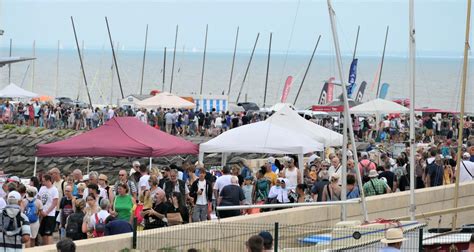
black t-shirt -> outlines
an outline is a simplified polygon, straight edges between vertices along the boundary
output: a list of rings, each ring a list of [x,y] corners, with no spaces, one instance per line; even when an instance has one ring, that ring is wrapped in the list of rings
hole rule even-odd
[[[220,193],[220,195],[222,198],[220,206],[231,206],[240,205],[240,202],[244,200],[245,198],[243,191],[239,186],[235,185],[228,185],[224,187]]]
[[[201,111],[198,115],[198,122],[201,126],[204,122],[204,120],[205,116]]]
[[[234,117],[233,119],[232,117],[232,127],[234,128],[238,127],[239,122],[239,118],[238,117]]]
[[[315,183],[312,188],[311,191],[313,194],[317,194],[317,202],[321,202],[322,200],[322,196],[324,188],[328,183],[329,185],[329,180],[325,179],[324,179]]]
[[[388,186],[390,187],[393,192],[393,186],[395,180],[396,182],[396,177],[394,173],[390,171],[385,171],[381,173],[380,173],[378,177],[380,180],[382,177],[386,178]]]
[[[67,199],[67,197],[63,197],[60,202],[61,216],[61,227],[65,227],[67,217],[73,213],[74,211],[73,206],[72,199]]]
[[[244,125],[248,124],[250,120],[249,116],[243,116],[242,119],[242,124]]]
[[[144,216],[145,224],[145,228],[143,229],[151,229],[155,228],[164,227],[166,224],[159,218],[155,216],[150,216],[146,215]],[[168,205],[169,204],[161,202],[163,203],[157,204],[153,207],[153,210],[163,215],[166,215],[168,211]]]

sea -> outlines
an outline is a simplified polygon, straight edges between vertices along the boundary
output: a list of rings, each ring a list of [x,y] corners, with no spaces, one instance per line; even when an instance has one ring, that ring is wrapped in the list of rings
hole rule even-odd
[[[201,86],[201,77],[203,85],[202,89],[204,94],[227,94],[230,85],[229,102],[236,101],[240,88],[243,85],[240,101],[248,101],[263,105],[266,80],[268,54],[261,52],[256,53],[250,65],[246,81],[243,80],[250,56],[250,52],[237,52],[232,82],[230,76],[232,61],[232,52],[208,52],[206,56],[203,77],[203,52],[176,50],[174,71],[172,75],[173,51],[167,50],[166,64],[164,69],[164,53],[160,51],[149,51],[146,55],[142,93],[147,94],[152,90],[164,90],[182,96],[199,93]],[[37,93],[56,97],[63,96],[87,102],[87,95],[77,51],[62,49],[59,53],[59,65],[57,49],[36,49],[34,62],[12,63],[10,71],[7,65],[0,69],[0,89],[10,82]],[[458,57],[421,56],[416,58],[415,107],[420,108],[425,107],[459,111],[460,107],[460,93],[463,58]],[[86,49],[83,53],[84,68],[91,99],[94,104],[116,104],[122,98],[110,48]],[[310,58],[310,53],[271,53],[270,58],[266,103],[268,107],[280,101],[285,81],[288,76],[293,76],[293,81],[287,102],[294,103],[297,92],[300,86]],[[298,109],[306,109],[317,103],[324,81],[334,76],[338,80],[335,56],[328,53],[323,55],[316,53],[308,72],[296,104]],[[387,55],[384,60],[381,76],[381,82],[390,84],[387,99],[409,98],[409,66],[407,57]],[[143,51],[135,50],[117,50],[117,62],[124,96],[140,93],[142,71]],[[381,56],[359,56],[356,83],[364,81],[368,83],[364,97],[364,101],[375,99],[378,84],[376,78],[381,65]],[[466,111],[474,114],[472,71],[469,71],[466,98]],[[345,79],[347,77],[353,55],[342,56]],[[32,56],[31,49],[17,49],[14,56]],[[341,94],[341,87],[335,87],[334,98]],[[1,49],[0,56],[7,56],[9,50]]]

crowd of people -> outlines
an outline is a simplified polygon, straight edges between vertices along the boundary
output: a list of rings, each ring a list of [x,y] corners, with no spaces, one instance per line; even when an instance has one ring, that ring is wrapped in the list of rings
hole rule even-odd
[[[229,129],[267,119],[271,113],[251,111],[243,112],[219,112],[214,109],[207,113],[201,110],[183,109],[154,109],[134,108],[130,106],[118,107],[106,106],[101,108],[81,107],[77,105],[73,106],[65,103],[41,103],[37,101],[26,103],[12,103],[5,100],[0,106],[0,121],[5,124],[25,125],[53,129],[63,129],[88,130],[96,128],[115,116],[121,117],[126,116],[133,116],[145,123],[174,135],[190,135],[215,136]],[[407,141],[409,134],[409,120],[404,114],[394,114],[383,117],[378,123],[375,117],[366,116],[362,117],[351,115],[353,130],[357,140],[366,142],[372,139],[377,142],[402,142]],[[447,113],[441,113],[436,116],[432,113],[416,116],[415,124],[417,139],[422,142],[429,142],[436,138],[456,139],[458,132],[459,118]],[[304,114],[305,118],[332,130],[341,131],[343,119],[329,116],[316,117]],[[463,139],[468,139],[473,125],[470,117],[464,117]]]
[[[94,171],[85,175],[78,169],[69,174],[62,174],[59,168],[54,168],[43,174],[31,178],[28,185],[23,185],[18,177],[12,176],[3,184],[0,199],[0,208],[12,218],[20,217],[22,225],[17,225],[17,238],[9,240],[4,238],[4,243],[16,245],[23,243],[29,248],[38,244],[37,235],[44,245],[53,243],[53,233],[58,232],[60,238],[66,237],[76,240],[130,232],[136,217],[138,230],[144,230],[208,220],[212,219],[214,214],[218,219],[247,214],[255,214],[263,211],[258,208],[242,210],[216,210],[215,206],[228,206],[333,201],[341,200],[342,187],[341,174],[342,169],[347,169],[346,199],[358,198],[362,189],[366,196],[378,195],[408,190],[409,186],[409,175],[408,148],[396,157],[374,150],[359,152],[359,163],[355,164],[352,154],[348,154],[347,168],[341,167],[342,154],[340,150],[323,158],[313,154],[307,158],[302,171],[297,168],[300,161],[296,156],[269,157],[264,165],[257,170],[249,168],[245,160],[226,165],[218,170],[208,170],[200,164],[187,161],[180,166],[174,165],[160,169],[156,167],[150,168],[134,160],[131,169],[120,170],[116,179],[111,180],[105,175]],[[416,188],[432,187],[450,184],[455,181],[455,147],[449,139],[437,145],[427,145],[417,150],[415,166]],[[472,181],[474,172],[474,146],[466,146],[465,152],[462,156],[460,182]],[[359,169],[363,181],[361,186],[357,181],[355,169]]]

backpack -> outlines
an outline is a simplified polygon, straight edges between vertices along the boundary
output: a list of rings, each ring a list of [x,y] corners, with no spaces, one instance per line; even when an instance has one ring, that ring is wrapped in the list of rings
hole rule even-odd
[[[7,236],[15,236],[20,235],[21,231],[21,222],[22,218],[21,215],[21,211],[18,211],[18,214],[14,217],[15,219],[11,218],[7,213],[7,208],[14,208],[10,206],[8,206],[3,209],[1,216],[1,219],[0,232]]]
[[[38,217],[37,212],[38,212],[37,207],[35,203],[35,199],[34,197],[32,201],[28,200],[27,207],[26,205],[25,213],[29,220],[30,224],[32,223],[36,223],[38,221]]]
[[[82,231],[82,226],[84,215],[83,213],[73,213],[68,217],[66,227],[66,237],[70,238],[73,240],[78,240],[82,239],[84,235]]]
[[[98,214],[97,212],[94,216],[95,216],[95,223],[93,233],[93,237],[100,237],[104,236],[105,232],[105,224],[103,220],[99,219]]]
[[[362,175],[361,173],[362,177],[363,183],[365,183],[369,181],[370,179],[368,175],[370,170],[370,167],[373,162],[369,160],[369,162],[365,165],[363,165],[362,161],[358,163],[361,165],[362,169]]]

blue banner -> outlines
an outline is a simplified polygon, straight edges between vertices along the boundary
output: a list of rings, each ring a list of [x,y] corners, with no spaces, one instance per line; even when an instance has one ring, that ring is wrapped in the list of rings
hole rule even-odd
[[[354,59],[351,64],[348,81],[347,90],[348,98],[351,98],[354,88],[356,80],[357,66],[358,59]]]

